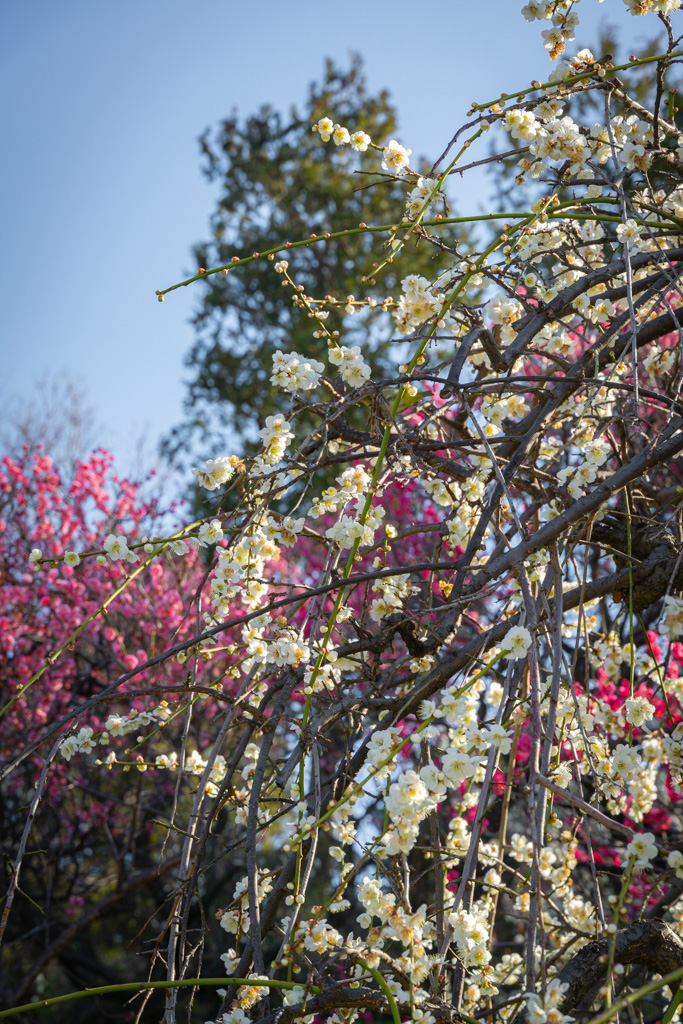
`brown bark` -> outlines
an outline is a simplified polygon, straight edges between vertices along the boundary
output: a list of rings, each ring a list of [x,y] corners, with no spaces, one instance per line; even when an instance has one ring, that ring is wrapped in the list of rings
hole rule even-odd
[[[653,973],[664,975],[683,966],[683,943],[668,925],[660,921],[639,921],[617,932],[614,962],[628,966],[641,966]],[[558,980],[569,985],[560,1008],[562,1013],[569,1013],[580,1004],[588,1005],[593,995],[606,978],[610,936],[588,943],[564,966],[557,976]],[[513,1024],[524,1024],[527,1018],[526,1008],[514,1017]]]

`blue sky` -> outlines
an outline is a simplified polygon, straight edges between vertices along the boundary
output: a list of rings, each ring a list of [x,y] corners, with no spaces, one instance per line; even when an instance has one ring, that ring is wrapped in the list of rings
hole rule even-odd
[[[201,5],[179,0],[34,0],[30,3],[4,4],[0,16],[0,83],[3,99],[3,234],[0,307],[4,371],[0,399],[30,394],[36,380],[65,370],[83,384],[101,427],[97,440],[126,463],[135,440],[144,435],[150,453],[161,435],[182,418],[184,356],[194,337],[188,319],[199,293],[183,289],[159,304],[153,292],[182,278],[191,267],[190,245],[204,238],[217,192],[201,176],[197,136],[234,108],[246,116],[266,101],[285,108],[304,99],[309,81],[320,77],[325,56],[343,63],[352,49],[363,54],[371,90],[388,87],[400,113],[400,141],[416,151],[436,156],[473,101],[516,89],[551,70],[537,23],[529,25],[520,14],[522,0],[435,0],[423,6],[407,0],[346,0],[342,3],[206,0]],[[656,32],[656,20],[628,16],[621,0],[583,0],[575,49],[596,42],[598,25],[607,18],[620,29],[626,53],[643,31]],[[458,204],[463,214],[487,203],[487,179],[458,184]]]

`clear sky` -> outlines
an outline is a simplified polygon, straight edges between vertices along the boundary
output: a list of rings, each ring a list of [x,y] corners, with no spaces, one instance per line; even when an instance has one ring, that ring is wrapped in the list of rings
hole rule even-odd
[[[201,176],[197,136],[235,108],[245,116],[267,101],[285,108],[304,99],[309,81],[320,77],[325,56],[343,63],[352,49],[364,55],[370,89],[389,88],[400,114],[399,140],[416,151],[436,157],[472,102],[522,87],[552,67],[542,46],[539,23],[529,25],[520,14],[522,0],[433,0],[424,6],[411,0],[307,0],[235,2],[231,0],[94,0],[33,0],[29,3],[4,3],[0,12],[0,80],[3,126],[2,252],[0,310],[3,376],[0,398],[30,393],[35,380],[65,370],[83,383],[102,427],[97,441],[126,461],[133,439],[144,433],[150,447],[182,417],[184,358],[194,335],[188,320],[199,292],[181,290],[159,305],[153,292],[184,277],[191,267],[190,245],[205,238],[216,192]],[[656,33],[655,19],[629,17],[621,0],[583,0],[575,48],[594,45],[605,18],[620,29],[626,52],[643,31]],[[487,182],[484,178],[457,197],[461,213],[487,201]]]

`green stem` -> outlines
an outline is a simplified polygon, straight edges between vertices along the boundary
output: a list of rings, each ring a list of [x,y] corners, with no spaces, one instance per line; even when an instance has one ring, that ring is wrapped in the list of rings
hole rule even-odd
[[[661,1020],[661,1024],[670,1024],[671,1021],[675,1013],[683,998],[683,987],[679,986],[672,999],[666,1011]]]
[[[400,1016],[397,1003],[387,983],[379,971],[369,966],[366,961],[359,957],[357,962],[368,971],[376,981],[383,991],[389,1004],[394,1024],[401,1024]]]
[[[296,987],[294,983],[268,979],[238,978],[221,977],[223,978],[198,978],[168,981],[138,982],[116,984],[89,988],[72,993],[39,1001],[0,1011],[0,1019],[92,996],[115,994],[120,992],[141,991],[179,987],[222,987],[227,985],[289,989]],[[310,986],[317,995],[320,990],[315,986]]]
[[[526,88],[505,96],[500,96],[492,101],[472,104],[472,110],[479,111],[495,105],[503,100],[507,101],[527,94],[534,91],[541,91],[548,88],[556,88],[560,85],[572,85],[596,75],[594,69],[581,74],[572,76],[557,82],[550,81]],[[661,60],[682,56],[683,51],[675,51],[669,54],[665,53],[637,59],[620,65],[605,67],[606,72],[611,73],[622,70],[626,70]]]
[[[396,223],[379,225],[365,225],[361,227],[345,229],[290,243],[281,243],[256,255],[250,255],[210,269],[156,292],[159,299],[171,292],[218,273],[242,266],[263,258],[326,241],[368,233],[384,233],[392,231],[397,227]],[[617,197],[602,197],[596,200],[584,199],[574,199],[553,208],[555,212],[547,214],[548,219],[596,220],[605,222],[622,223],[621,216],[596,215],[592,213],[564,213],[560,211],[590,203],[619,203]],[[442,226],[450,224],[467,224],[481,222],[534,219],[538,216],[534,213],[522,212],[504,212],[456,217],[443,217],[438,220],[423,221],[423,226]],[[661,216],[680,225],[680,220],[662,210]],[[662,228],[668,225],[654,224],[650,226]]]
[[[606,992],[605,1001],[608,1009],[611,1005],[613,970],[615,957],[617,932],[622,909],[624,901],[631,879],[635,857],[631,857],[629,861],[615,909],[614,916],[614,922],[616,929],[610,938],[608,957],[606,980]]]

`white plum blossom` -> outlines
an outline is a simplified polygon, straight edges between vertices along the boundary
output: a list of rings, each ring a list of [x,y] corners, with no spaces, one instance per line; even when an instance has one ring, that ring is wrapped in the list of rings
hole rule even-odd
[[[648,867],[650,863],[657,855],[657,848],[654,835],[648,832],[648,833],[635,834],[625,849],[625,855],[627,858],[636,857],[635,867]]]
[[[655,706],[644,696],[627,698],[624,704],[626,712],[626,721],[635,726],[641,726],[655,714]]]
[[[683,878],[683,853],[679,850],[674,850],[669,853],[667,860],[668,865],[675,871],[677,878]]]
[[[202,546],[219,543],[223,538],[223,531],[221,522],[217,519],[213,519],[208,523],[203,523],[198,533],[197,542]]]
[[[543,996],[536,993],[525,993],[528,1024],[568,1024],[575,1019],[562,1013],[559,1008],[566,992],[569,987],[568,983],[561,983],[556,977],[547,986]]]
[[[502,122],[504,129],[509,132],[513,139],[521,139],[527,141],[531,141],[537,137],[543,130],[542,126],[537,120],[533,111],[527,111],[519,109],[510,109],[504,116]]]
[[[401,176],[409,164],[409,160],[412,150],[404,148],[397,141],[392,139],[383,150],[382,169]]]
[[[519,626],[515,626],[510,629],[501,642],[501,649],[506,652],[505,657],[509,659],[525,657],[532,643],[532,638],[530,633],[525,627]]]
[[[406,202],[406,210],[408,217],[415,218],[426,209],[430,202],[438,196],[439,192],[439,180],[434,178],[419,177],[416,185],[408,195]]]
[[[294,436],[290,423],[280,413],[266,417],[266,426],[259,431],[266,453],[266,461],[270,464],[275,465],[281,460],[290,442]]]
[[[81,728],[78,732],[67,737],[61,741],[59,748],[61,754],[68,762],[75,753],[90,753],[95,747],[94,731],[91,727],[87,726]]]
[[[446,752],[442,761],[442,771],[445,781],[450,787],[457,788],[465,781],[473,776],[477,767],[477,762],[472,759],[465,752],[453,749]]]
[[[403,293],[399,299],[394,315],[394,319],[398,329],[402,333],[406,333],[431,317],[437,315],[441,312],[443,301],[442,295],[435,290],[431,282],[426,278],[420,275],[412,275],[403,279],[401,283]]]
[[[620,778],[627,782],[635,778],[640,770],[640,760],[637,748],[632,748],[625,744],[617,744],[612,759],[611,771],[614,778]]]
[[[273,370],[270,380],[272,384],[279,386],[292,393],[301,390],[311,390],[317,387],[321,375],[324,371],[324,364],[314,359],[306,359],[294,352],[284,353],[278,350],[272,356]]]
[[[679,9],[681,5],[682,0],[622,0],[630,13],[635,16],[641,16],[651,12],[666,14],[670,14]]]
[[[482,739],[489,744],[497,746],[502,754],[507,754],[510,752],[512,740],[504,726],[495,724],[490,726],[482,735]]]
[[[371,377],[371,368],[364,360],[359,346],[354,346],[350,349],[345,346],[334,346],[329,349],[328,357],[331,363],[338,366],[341,377],[354,388],[360,388]]]
[[[662,620],[659,627],[659,631],[668,637],[673,641],[683,634],[683,599],[670,594],[664,596],[661,614]]]
[[[350,134],[347,128],[337,124],[335,124],[332,133],[332,139],[335,145],[339,146],[348,144],[350,141]]]
[[[130,551],[126,537],[122,534],[109,534],[106,538],[103,545],[104,550],[112,561],[118,560],[137,561],[138,557],[135,553]]]
[[[350,135],[350,143],[353,150],[360,152],[366,152],[371,142],[371,137],[365,132],[361,130],[358,130]]]
[[[511,325],[522,316],[524,310],[522,305],[517,299],[511,298],[503,293],[498,293],[489,300],[485,307],[485,312],[492,322],[500,327],[500,338],[506,344],[515,339],[516,333]]]
[[[618,225],[616,232],[619,241],[633,251],[638,251],[641,247],[641,227],[634,219],[628,219],[622,224]]]
[[[390,830],[385,838],[385,848],[387,853],[391,855],[398,852],[407,853],[412,849],[417,838],[419,824],[437,804],[437,798],[431,794],[420,774],[411,769],[400,775],[396,782],[392,783],[385,799],[385,805],[394,828]]]
[[[319,120],[316,124],[312,126],[312,130],[318,132],[322,141],[325,142],[329,141],[335,126],[333,121],[329,117],[325,116]]]
[[[198,485],[210,491],[218,488],[231,479],[237,469],[241,467],[241,463],[239,457],[235,455],[206,460],[204,470],[193,467],[192,472]]]
[[[535,20],[548,20],[552,17],[553,5],[552,0],[530,0],[522,9],[521,13],[527,21],[531,22]]]

